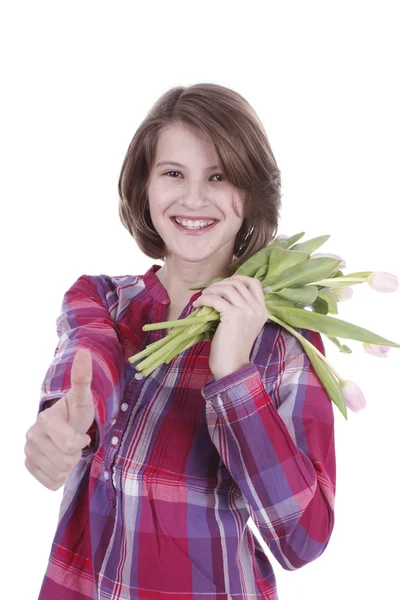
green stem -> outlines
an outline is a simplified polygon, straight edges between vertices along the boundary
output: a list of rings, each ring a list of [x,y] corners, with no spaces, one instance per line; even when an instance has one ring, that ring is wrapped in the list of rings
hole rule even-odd
[[[352,277],[347,278],[346,276],[342,276],[342,277],[322,279],[323,280],[313,282],[306,285],[322,285],[330,287],[339,287],[340,285],[335,286],[335,283],[346,281],[350,284],[353,283],[361,283],[365,282],[367,278],[350,278]]]
[[[150,324],[143,325],[142,331],[149,331],[153,330],[164,329],[174,327],[186,327],[193,324],[196,325],[206,323],[212,321],[219,320],[220,316],[219,314],[216,316],[209,315],[201,316],[196,316],[192,318],[192,314],[184,319],[173,320]]]
[[[340,377],[339,373],[335,370],[322,353],[312,344],[307,340],[299,333],[294,329],[273,315],[269,314],[268,319],[277,323],[286,329],[303,344],[305,344],[323,360],[337,378],[340,384],[345,381]]]
[[[200,318],[200,322],[196,328],[193,324],[187,324],[188,330],[179,331],[170,341],[161,348],[157,350],[136,366],[136,369],[140,371],[146,368],[147,374],[151,372],[163,362],[169,363],[175,356],[197,342],[201,337],[198,339],[195,337],[211,329],[212,325],[206,322],[201,322]],[[137,360],[137,354],[134,358]],[[171,332],[171,335],[176,332]]]

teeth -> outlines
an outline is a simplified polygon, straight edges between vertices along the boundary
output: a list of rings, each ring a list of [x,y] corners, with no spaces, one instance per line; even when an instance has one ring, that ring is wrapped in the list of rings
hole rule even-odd
[[[201,228],[211,224],[214,223],[214,220],[206,221],[201,221],[195,220],[197,221],[185,220],[179,220],[175,218],[175,221],[180,224],[186,227],[191,228]]]

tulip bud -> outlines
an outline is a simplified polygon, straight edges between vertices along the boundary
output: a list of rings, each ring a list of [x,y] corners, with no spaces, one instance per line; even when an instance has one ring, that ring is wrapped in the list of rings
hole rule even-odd
[[[340,382],[345,401],[347,407],[354,412],[358,412],[366,406],[366,402],[362,392],[360,388],[353,382],[348,380]]]
[[[341,301],[342,302],[350,299],[353,295],[353,289],[349,286],[342,286],[344,287],[335,288],[331,288],[329,289],[329,293],[336,298],[337,301]]]
[[[343,269],[346,267],[346,263],[344,259],[343,259],[339,256],[335,254],[327,253],[315,253],[317,254],[312,254],[310,258],[323,257],[333,258],[337,260],[341,260],[341,264],[340,262],[337,267],[335,267],[334,271],[338,271]]]
[[[389,353],[390,348],[389,346],[385,346],[367,343],[364,342],[362,345],[365,351],[371,355],[373,356],[380,357],[387,357],[388,351]]]
[[[377,291],[382,292],[391,292],[396,290],[399,286],[399,282],[397,276],[393,274],[385,272],[373,272],[367,277],[367,281],[370,286]]]

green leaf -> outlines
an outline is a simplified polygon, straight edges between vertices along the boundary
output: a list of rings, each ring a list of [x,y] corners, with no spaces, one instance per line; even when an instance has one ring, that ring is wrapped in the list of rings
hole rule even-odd
[[[337,300],[336,299],[330,292],[326,291],[327,289],[326,287],[324,290],[320,291],[318,295],[322,299],[327,303],[328,307],[328,312],[332,314],[338,314],[337,304]]]
[[[309,255],[305,252],[295,252],[295,251],[277,247],[274,247],[272,251],[269,261],[268,276],[279,275],[284,271],[289,268],[302,262],[308,259]]]
[[[280,319],[293,327],[301,328],[305,328],[322,333],[328,336],[335,336],[347,339],[351,339],[378,345],[385,345],[400,348],[400,345],[376,334],[368,330],[345,321],[332,317],[305,310],[300,308],[271,306],[270,311]]]
[[[307,253],[309,255],[313,253],[317,249],[325,243],[330,237],[330,235],[322,235],[324,236],[319,236],[292,246],[292,250],[302,251]]]
[[[290,237],[286,240],[287,244],[287,248],[289,248],[305,235],[305,232],[301,232]]]
[[[331,400],[339,409],[347,421],[347,409],[344,397],[343,392],[336,378],[325,362],[306,344],[303,344],[304,349],[315,371],[326,390]]]
[[[319,313],[325,315],[328,313],[328,304],[325,300],[318,296],[312,304],[313,307],[316,313]]]
[[[282,290],[283,288],[313,283],[327,277],[331,274],[341,261],[339,260],[326,257],[320,257],[316,258],[311,258],[299,264],[293,266],[287,269],[278,276],[268,276],[263,280],[262,284],[271,287],[271,290],[275,292]]]
[[[292,307],[295,305],[290,300],[286,300],[286,299],[281,298],[278,300],[271,300],[267,302],[266,301],[266,306],[269,311],[269,308],[276,306],[287,306]]]
[[[266,265],[261,266],[255,274],[254,277],[260,281],[262,281],[266,275],[268,270],[268,264]]]
[[[266,265],[268,259],[274,247],[273,245],[269,246],[266,246],[261,249],[255,254],[244,262],[234,273],[248,276],[253,277],[262,266]]]
[[[341,344],[338,338],[331,336],[327,336],[329,340],[331,340],[340,350],[342,352],[347,354],[352,353],[352,351],[347,345]]]
[[[318,295],[318,286],[303,286],[305,287],[293,288],[285,288],[275,293],[278,294],[277,295],[290,300],[294,302],[299,302],[307,304],[312,304]]]

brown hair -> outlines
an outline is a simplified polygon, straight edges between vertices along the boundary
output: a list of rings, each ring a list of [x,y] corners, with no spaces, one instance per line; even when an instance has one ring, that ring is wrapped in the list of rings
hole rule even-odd
[[[165,243],[154,228],[149,211],[147,188],[149,176],[155,157],[157,140],[161,130],[172,123],[178,122],[196,126],[211,137],[226,179],[243,192],[244,221],[236,236],[233,260],[227,267],[231,275],[244,262],[273,239],[277,231],[281,198],[281,185],[280,172],[278,168],[263,126],[251,105],[238,93],[228,88],[212,83],[200,83],[187,87],[174,87],[163,94],[153,106],[131,140],[123,162],[118,184],[120,219],[145,254],[152,258],[165,260]]]

